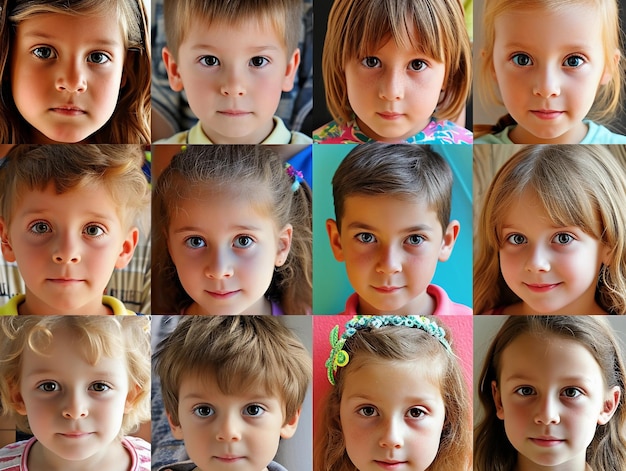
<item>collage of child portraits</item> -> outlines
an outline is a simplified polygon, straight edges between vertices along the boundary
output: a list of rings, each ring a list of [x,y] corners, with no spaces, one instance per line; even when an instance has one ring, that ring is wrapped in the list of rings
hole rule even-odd
[[[626,471],[626,0],[0,0],[0,471]]]

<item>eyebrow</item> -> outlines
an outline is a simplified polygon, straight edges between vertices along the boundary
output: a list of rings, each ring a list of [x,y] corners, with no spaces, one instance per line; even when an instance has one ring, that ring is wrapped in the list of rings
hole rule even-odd
[[[582,375],[572,375],[568,376],[558,377],[557,376],[556,381],[569,383],[581,382],[589,384],[593,384],[592,379],[586,376]],[[538,379],[527,376],[522,374],[514,374],[510,376],[502,379],[503,382],[527,382],[532,383]]]
[[[401,232],[408,233],[412,232],[433,231],[434,229],[430,226],[426,224],[421,224],[419,225],[413,226],[401,229],[400,233]],[[350,223],[347,227],[347,229],[359,229],[376,232],[377,228],[368,224],[357,221]]]
[[[40,40],[53,41],[59,38],[53,35],[48,34],[44,32],[24,32],[24,38],[42,39]],[[105,46],[117,46],[122,44],[122,42],[115,39],[107,38],[98,38],[90,40],[87,44],[95,44]]]
[[[113,217],[107,214],[95,212],[84,212],[84,218],[89,219],[93,218],[93,219],[106,221],[111,222],[115,220],[117,216]],[[47,216],[50,211],[49,209],[34,209],[26,211],[17,213],[16,216],[23,217],[35,217],[39,215]]]
[[[189,232],[195,233],[197,232],[202,233],[206,232],[204,228],[193,226],[186,226],[179,228],[172,232],[175,234]],[[247,231],[254,232],[262,230],[260,227],[254,226],[236,225],[228,227],[228,230],[243,231]]]
[[[281,51],[281,48],[273,45],[262,45],[260,46],[254,46],[249,48],[250,51],[255,52],[261,52],[267,50],[277,51]],[[198,43],[200,44],[195,44],[191,46],[191,50],[204,50],[219,49],[219,46],[215,46],[210,44]]]

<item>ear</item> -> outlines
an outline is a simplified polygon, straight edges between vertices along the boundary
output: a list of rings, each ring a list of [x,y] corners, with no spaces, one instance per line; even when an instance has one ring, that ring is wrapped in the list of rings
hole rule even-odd
[[[7,262],[15,262],[16,260],[15,255],[12,248],[9,236],[9,229],[5,219],[0,216],[0,247],[2,254],[4,258]]]
[[[605,85],[609,83],[612,79],[614,75],[610,72],[614,70],[619,70],[619,62],[621,58],[621,53],[617,48],[611,58],[609,59],[613,61],[613,67],[611,67],[607,64],[601,78],[600,85]]]
[[[292,437],[295,434],[299,420],[301,412],[301,407],[295,413],[281,428],[281,432],[280,434],[281,438],[288,439]]]
[[[597,424],[604,425],[608,423],[615,413],[619,405],[621,395],[621,391],[619,386],[615,386],[609,390],[605,399],[602,410],[598,418]]]
[[[136,383],[129,388],[125,403],[124,413],[127,414],[134,408],[136,401],[140,393],[141,389]]]
[[[132,227],[129,231],[126,238],[123,242],[121,251],[118,256],[115,266],[115,268],[121,269],[127,266],[132,258],[133,254],[138,242],[139,231],[136,227]]]
[[[287,66],[284,78],[283,77],[282,91],[287,92],[292,90],[294,85],[295,75],[297,71],[300,61],[300,52],[299,48],[296,48],[287,64]]]
[[[287,224],[280,232],[278,238],[278,249],[275,260],[275,266],[278,267],[284,265],[290,251],[293,233],[293,228],[291,224]]]
[[[182,91],[184,87],[183,84],[182,79],[179,72],[179,68],[173,55],[170,50],[166,46],[162,50],[162,58],[167,71],[168,78],[169,84],[172,90],[178,92]]]
[[[439,254],[439,261],[444,262],[448,260],[452,252],[454,245],[459,233],[460,229],[460,223],[456,220],[452,220],[448,225],[443,235],[442,243]]]
[[[332,251],[335,258],[338,262],[342,262],[345,260],[343,254],[340,235],[336,221],[332,219],[327,219],[326,224],[326,228],[329,238]]]
[[[175,439],[179,440],[183,440],[184,439],[184,435],[181,427],[180,424],[176,425],[173,421],[169,413],[170,412],[166,412],[167,419],[170,427],[171,432]]]
[[[504,412],[502,404],[500,392],[499,391],[495,380],[491,382],[492,394],[494,401],[496,409],[496,414],[499,419],[504,420]]]
[[[10,400],[12,405],[17,413],[21,415],[26,416],[27,414],[25,404],[18,385],[12,382],[9,385]]]

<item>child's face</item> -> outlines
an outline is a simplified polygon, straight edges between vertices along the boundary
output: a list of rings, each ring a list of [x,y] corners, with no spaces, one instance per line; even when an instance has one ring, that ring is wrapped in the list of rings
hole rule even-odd
[[[587,133],[587,127],[582,121],[592,107],[599,86],[607,83],[612,78],[605,65],[601,18],[590,3],[571,6],[558,12],[530,10],[505,13],[495,19],[495,39],[493,57],[493,70],[505,107],[518,124],[511,134],[512,141],[520,143],[576,143],[581,141]]]
[[[288,225],[279,230],[271,216],[266,211],[255,207],[247,197],[235,196],[230,193],[218,193],[204,198],[188,199],[179,202],[177,210],[172,211],[168,233],[168,248],[180,281],[188,295],[195,301],[187,313],[221,315],[254,314],[268,313],[269,304],[263,295],[270,286],[275,266],[280,266],[285,262],[290,248],[292,228]]]
[[[26,286],[26,300],[20,307],[20,314],[107,314],[109,310],[101,303],[104,290],[115,268],[123,268],[130,260],[137,242],[137,228],[127,229],[120,219],[118,208],[104,185],[90,185],[57,195],[52,183],[43,191],[35,190],[25,192],[17,201],[9,227],[0,219],[1,237],[9,243],[2,245],[2,252],[6,261],[16,261]]]
[[[371,471],[383,469],[399,469],[414,471],[423,471],[431,465],[438,451],[445,417],[445,406],[436,376],[432,371],[426,372],[424,366],[414,362],[401,362],[381,361],[372,359],[346,377],[340,405],[340,421],[349,458],[359,471]]]
[[[504,242],[499,251],[500,267],[504,280],[512,291],[522,299],[522,305],[512,306],[525,314],[605,314],[595,301],[595,293],[601,264],[609,262],[609,250],[599,240],[584,232],[577,226],[559,227],[551,220],[542,204],[533,193],[525,192],[521,197],[513,202],[504,221],[501,237]]]
[[[533,469],[560,465],[560,469],[585,470],[585,453],[595,434],[597,425],[606,424],[616,410],[620,395],[618,386],[607,390],[600,367],[588,350],[576,341],[554,336],[537,338],[528,334],[521,334],[502,351],[499,383],[493,382],[492,387],[498,417],[503,421],[508,439],[518,452],[519,469]]]
[[[283,40],[272,27],[255,19],[244,21],[238,25],[221,22],[214,22],[207,26],[205,21],[193,20],[186,29],[186,39],[180,44],[176,60],[173,51],[164,48],[163,57],[168,73],[171,88],[177,92],[185,89],[191,109],[200,120],[205,134],[216,144],[254,144],[262,142],[271,132],[274,126],[272,118],[278,107],[282,91],[291,91],[300,58],[298,49],[289,56]]]
[[[345,64],[347,91],[349,103],[356,116],[359,127],[370,138],[385,142],[399,142],[417,134],[428,125],[440,98],[446,71],[445,65],[410,48],[399,48],[394,40],[390,39],[369,57],[363,58],[353,58]],[[412,30],[412,37],[417,36]]]
[[[421,200],[408,200],[393,196],[374,196],[352,195],[345,199],[340,231],[335,221],[327,220],[327,229],[335,259],[345,262],[349,281],[359,296],[359,314],[430,314],[434,308],[433,301],[425,291],[432,279],[438,262],[449,259],[459,228],[458,222],[454,221],[443,231],[436,212]]]
[[[63,142],[75,143],[86,139],[105,125],[114,112],[123,81],[123,67],[125,59],[125,47],[119,23],[115,15],[87,17],[58,14],[39,14],[21,22],[17,28],[11,56],[11,79],[14,101],[21,115],[34,129],[33,143]]]
[[[26,347],[22,356],[21,376],[18,387],[11,392],[18,413],[28,416],[28,423],[37,441],[33,454],[43,455],[52,469],[67,461],[74,462],[83,461],[83,469],[104,469],[99,466],[90,466],[89,463],[97,463],[109,456],[117,457],[126,455],[118,438],[124,415],[131,406],[134,393],[130,389],[126,361],[123,356],[116,358],[102,356],[94,366],[88,363],[73,331],[62,329],[53,331],[53,340],[43,356]]]
[[[286,420],[283,413],[284,405],[282,400],[260,391],[253,391],[236,395],[223,393],[214,380],[202,380],[196,376],[189,375],[184,377],[180,388],[178,414],[180,424],[176,425],[169,421],[175,439],[184,440],[185,448],[190,458],[201,471],[226,471],[234,469],[241,471],[264,471],[277,452],[280,438],[291,438],[296,431],[299,415]]]

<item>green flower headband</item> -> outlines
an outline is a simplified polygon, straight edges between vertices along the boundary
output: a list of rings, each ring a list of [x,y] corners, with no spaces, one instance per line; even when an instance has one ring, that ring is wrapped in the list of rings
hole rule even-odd
[[[325,364],[327,368],[327,376],[330,383],[335,386],[335,373],[338,367],[343,367],[347,365],[349,361],[349,354],[343,348],[347,339],[352,336],[359,330],[370,328],[379,328],[385,326],[402,326],[412,328],[417,328],[423,330],[434,337],[452,354],[452,351],[449,343],[445,337],[445,331],[433,321],[423,316],[410,315],[406,316],[387,315],[383,316],[357,315],[346,323],[344,332],[340,337],[338,336],[339,326],[337,325],[331,330],[330,335],[331,352],[329,357]]]

